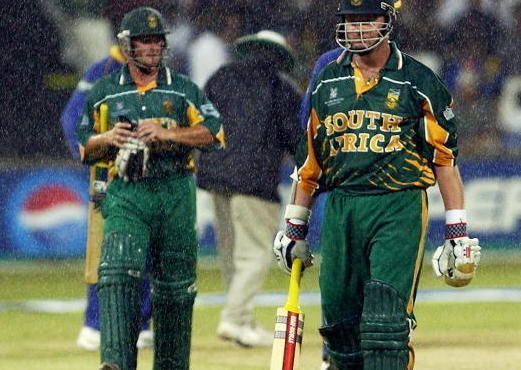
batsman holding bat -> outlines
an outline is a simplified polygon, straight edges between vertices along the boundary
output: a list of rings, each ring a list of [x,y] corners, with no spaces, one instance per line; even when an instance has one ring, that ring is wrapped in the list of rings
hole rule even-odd
[[[300,258],[308,268],[313,261],[306,241],[307,226],[313,199],[320,191],[328,191],[320,242],[321,253],[320,286],[324,325],[319,329],[328,347],[333,368],[345,370],[411,370],[414,365],[414,353],[410,341],[411,333],[416,325],[413,311],[423,257],[427,222],[427,202],[426,189],[438,182],[446,211],[446,242],[434,252],[433,265],[435,272],[453,286],[465,286],[473,278],[480,259],[478,240],[468,238],[462,182],[456,162],[457,152],[457,120],[452,110],[453,101],[445,86],[430,69],[401,51],[389,38],[401,2],[391,0],[341,0],[338,10],[339,22],[336,28],[336,41],[345,50],[337,60],[327,65],[319,75],[312,89],[311,108],[304,145],[306,153],[298,168],[299,180],[294,204],[287,207],[285,231],[278,234],[274,243],[274,252],[282,269],[289,273],[294,258]]]
[[[101,370],[135,370],[137,365],[137,352],[136,347],[139,331],[141,296],[141,286],[150,263],[155,340],[154,370],[188,370],[189,364],[193,305],[196,293],[196,260],[197,254],[195,185],[193,173],[193,149],[197,147],[216,149],[224,147],[224,137],[219,114],[194,83],[182,76],[176,74],[162,63],[166,48],[166,30],[160,12],[148,7],[140,7],[127,13],[121,23],[118,38],[121,49],[126,56],[127,64],[97,82],[90,93],[78,131],[83,161],[88,164],[114,159],[115,166],[111,172],[116,176],[109,184],[101,208],[104,219],[104,234],[101,259],[98,271],[98,291],[101,309]],[[105,133],[97,133],[95,128],[102,104],[107,104],[109,128]]]

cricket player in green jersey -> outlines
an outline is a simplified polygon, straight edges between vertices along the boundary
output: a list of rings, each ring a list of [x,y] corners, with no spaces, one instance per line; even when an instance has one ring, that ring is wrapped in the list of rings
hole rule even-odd
[[[174,73],[162,63],[166,47],[166,30],[160,13],[151,8],[143,7],[131,11],[123,18],[118,35],[120,46],[128,61],[121,69],[99,80],[91,91],[78,131],[81,144],[80,151],[84,162],[90,164],[100,160],[112,161],[114,178],[108,187],[106,196],[101,205],[104,219],[104,234],[101,259],[98,271],[101,327],[101,370],[135,370],[137,363],[136,342],[138,338],[140,318],[140,289],[144,275],[150,271],[155,337],[154,370],[189,369],[189,361],[193,304],[196,293],[196,209],[192,151],[195,147],[211,149],[224,147],[224,137],[218,112],[195,84],[185,77]],[[100,109],[108,110],[108,131],[99,133]]]
[[[435,272],[453,286],[467,285],[473,277],[480,258],[478,239],[470,239],[467,234],[462,181],[456,164],[457,148],[457,121],[452,109],[452,98],[441,81],[431,70],[403,52],[388,39],[401,2],[390,0],[341,0],[338,10],[341,19],[336,30],[337,43],[345,49],[341,56],[322,70],[312,90],[312,108],[308,122],[305,155],[298,168],[299,179],[294,203],[286,207],[286,230],[278,233],[274,243],[274,252],[282,269],[289,273],[294,258],[300,258],[308,268],[313,259],[306,241],[307,225],[314,196],[321,191],[328,191],[320,242],[321,254],[320,278],[321,300],[324,324],[320,329],[328,348],[333,368],[344,370],[411,370],[414,365],[414,354],[410,340],[411,331],[416,325],[413,311],[423,257],[427,222],[427,204],[426,189],[438,182],[446,211],[446,241],[435,253],[432,261]]]

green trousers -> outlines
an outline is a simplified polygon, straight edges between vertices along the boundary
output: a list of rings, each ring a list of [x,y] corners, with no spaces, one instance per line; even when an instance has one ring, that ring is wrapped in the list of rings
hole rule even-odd
[[[102,207],[104,219],[104,238],[99,273],[98,287],[101,310],[101,352],[102,362],[118,365],[121,370],[132,370],[136,369],[137,353],[135,346],[139,331],[135,324],[139,322],[139,286],[146,273],[151,275],[155,340],[155,354],[154,369],[188,369],[190,347],[192,308],[195,296],[196,262],[197,252],[195,185],[192,175],[154,179],[146,179],[136,182],[124,182],[118,179],[110,185]]]
[[[425,190],[418,189],[394,192],[382,195],[354,196],[335,190],[329,195],[325,208],[320,241],[321,255],[320,275],[319,280],[325,331],[336,341],[340,339],[338,347],[339,356],[359,365],[365,356],[360,333],[360,321],[368,320],[367,326],[362,321],[362,337],[373,338],[372,334],[363,333],[364,328],[378,327],[374,321],[382,317],[381,327],[383,328],[381,347],[386,348],[385,330],[401,332],[396,338],[403,338],[403,326],[414,325],[413,308],[423,259],[427,219],[427,200]],[[377,303],[384,295],[387,303]],[[399,346],[407,351],[407,341]],[[360,369],[364,367],[350,367],[346,365],[346,369]],[[396,341],[389,335],[389,342]]]

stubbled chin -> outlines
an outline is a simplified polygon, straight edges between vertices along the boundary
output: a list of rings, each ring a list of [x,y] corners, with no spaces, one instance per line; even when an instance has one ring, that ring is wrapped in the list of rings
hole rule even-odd
[[[142,64],[151,68],[157,67],[160,63],[160,58],[151,59],[147,58],[143,59],[141,61]]]

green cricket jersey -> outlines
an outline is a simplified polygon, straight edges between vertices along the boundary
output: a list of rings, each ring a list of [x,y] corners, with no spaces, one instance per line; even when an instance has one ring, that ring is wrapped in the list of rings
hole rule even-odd
[[[391,42],[391,56],[376,80],[372,82],[364,82],[349,53],[341,62],[335,61],[326,66],[317,79],[312,94],[312,109],[306,136],[306,157],[299,169],[301,180],[300,187],[308,194],[312,194],[318,189],[327,191],[335,188],[353,194],[378,194],[410,188],[427,188],[435,183],[434,166],[454,166],[457,154],[456,121],[452,109],[452,98],[443,83],[429,68],[399,50],[395,44]]]
[[[224,136],[219,113],[196,85],[184,76],[174,73],[167,67],[161,67],[157,82],[142,88],[137,87],[129,73],[128,66],[124,65],[120,70],[106,76],[101,79],[95,84],[87,101],[78,131],[78,136],[80,140],[80,152],[85,163],[91,164],[96,161],[91,158],[85,157],[83,147],[90,137],[99,132],[99,108],[102,103],[108,104],[109,120],[108,130],[123,117],[138,123],[146,119],[152,119],[165,128],[188,127],[201,124],[208,128],[216,140],[215,147],[222,147],[224,143]],[[193,171],[192,147],[176,145],[172,150],[156,150],[152,147],[148,164],[148,177],[161,177],[176,174],[182,175]]]

